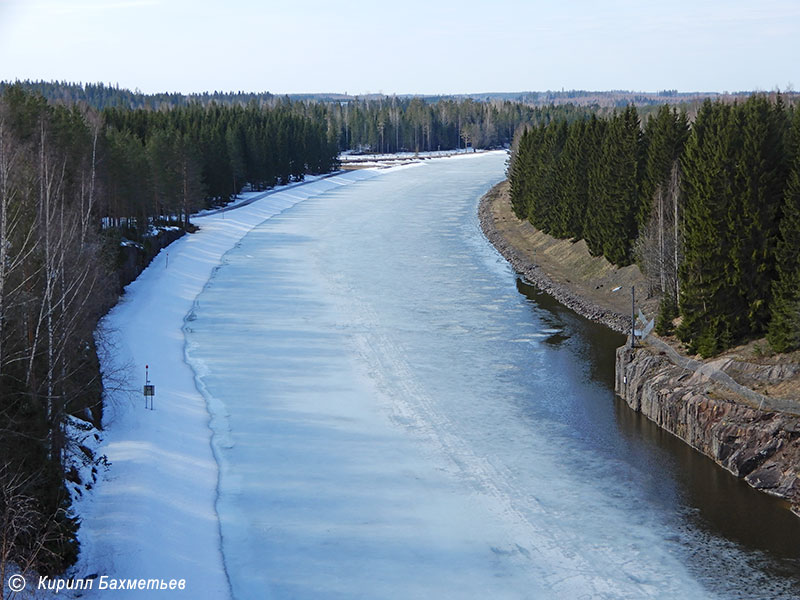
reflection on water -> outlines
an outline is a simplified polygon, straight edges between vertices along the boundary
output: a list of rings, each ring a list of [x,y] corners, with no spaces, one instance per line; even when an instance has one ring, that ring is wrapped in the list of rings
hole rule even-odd
[[[667,466],[679,485],[678,492],[682,498],[685,535],[696,535],[691,529],[696,528],[712,537],[722,535],[725,540],[751,550],[749,566],[762,568],[767,573],[800,581],[800,520],[789,511],[787,503],[758,491],[725,470],[704,455],[629,407],[622,399],[614,395],[613,403],[615,424],[620,435],[648,446],[648,451],[658,456],[658,461]],[[564,327],[565,332],[548,338],[546,342],[559,344],[578,337],[571,349],[588,365],[591,378],[605,388],[608,394],[614,394],[615,349],[626,342],[626,337],[587,319],[560,304],[534,286],[518,278],[516,282],[518,291],[530,300],[534,307],[548,311],[553,317],[551,325]]]

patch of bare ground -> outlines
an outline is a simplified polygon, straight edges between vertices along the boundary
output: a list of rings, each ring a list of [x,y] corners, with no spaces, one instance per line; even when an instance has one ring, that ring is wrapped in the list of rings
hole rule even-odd
[[[636,288],[636,308],[651,318],[657,310],[657,298],[647,298],[643,292],[647,289],[647,281],[636,264],[620,268],[610,263],[603,256],[595,257],[590,255],[586,242],[555,238],[534,228],[528,220],[518,220],[511,207],[508,181],[504,181],[492,188],[482,200],[480,212],[481,224],[486,236],[517,271],[543,290],[579,313],[605,324],[619,331],[629,330],[631,309],[631,286]],[[564,296],[570,301],[564,302]]]

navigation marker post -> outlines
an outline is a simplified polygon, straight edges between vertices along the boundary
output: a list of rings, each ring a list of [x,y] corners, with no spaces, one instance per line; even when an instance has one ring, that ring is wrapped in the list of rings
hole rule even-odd
[[[631,349],[635,348],[635,287],[633,284],[631,287]]]
[[[146,379],[144,387],[143,393],[145,400],[145,409],[148,409],[148,402],[150,410],[154,410],[153,402],[155,394],[155,386],[150,383],[149,376],[149,365],[146,365]]]
[[[636,347],[635,340],[636,333],[635,328],[636,321],[635,312],[635,287],[633,284],[631,287],[631,322],[630,345],[631,349]],[[615,293],[622,289],[622,286],[620,285],[611,290],[612,293]],[[643,338],[646,333],[641,337]]]

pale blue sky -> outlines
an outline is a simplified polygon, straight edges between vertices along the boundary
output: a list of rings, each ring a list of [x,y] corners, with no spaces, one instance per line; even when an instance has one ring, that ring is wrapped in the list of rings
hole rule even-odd
[[[232,90],[290,92],[463,93],[557,89],[721,91],[785,89],[800,84],[800,0],[677,0],[669,2],[560,0],[551,2],[512,0],[403,0],[394,3],[341,0],[278,2],[247,0],[0,0],[0,79],[35,79],[104,82],[147,92]]]

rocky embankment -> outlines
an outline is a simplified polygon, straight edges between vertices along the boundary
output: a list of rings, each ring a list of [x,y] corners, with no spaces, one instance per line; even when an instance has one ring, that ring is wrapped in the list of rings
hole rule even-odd
[[[800,403],[760,394],[753,389],[777,390],[800,377],[800,364],[760,365],[726,359],[704,362],[681,356],[661,340],[650,339],[641,347],[633,349],[626,346],[618,349],[616,360],[616,391],[632,409],[641,412],[661,427],[681,439],[757,489],[789,501],[793,511],[800,516]],[[546,255],[547,245],[566,242],[535,241],[545,235],[516,220],[507,205],[509,201],[506,187],[502,183],[484,196],[479,207],[479,221],[484,234],[515,270],[540,289],[579,314],[622,332],[630,331],[630,315],[601,306],[603,280],[609,285],[640,283],[636,280],[614,281],[608,274],[594,278],[573,273],[557,282],[555,274],[560,266],[571,272],[580,264],[565,245]]]
[[[709,457],[734,475],[743,479],[753,487],[791,502],[793,513],[800,515],[800,416],[789,411],[774,409],[769,398],[745,397],[711,376],[720,371],[694,370],[678,365],[663,352],[651,347],[631,348],[627,346],[617,349],[615,390],[633,410],[639,411],[657,424]],[[763,375],[776,380],[793,375],[789,370],[774,370]]]
[[[630,314],[623,314],[602,307],[597,303],[573,291],[570,287],[554,281],[548,273],[512,244],[508,242],[498,229],[491,207],[494,197],[491,191],[480,200],[478,215],[481,228],[485,236],[518,273],[535,286],[575,312],[594,321],[601,323],[618,332],[630,332]]]

